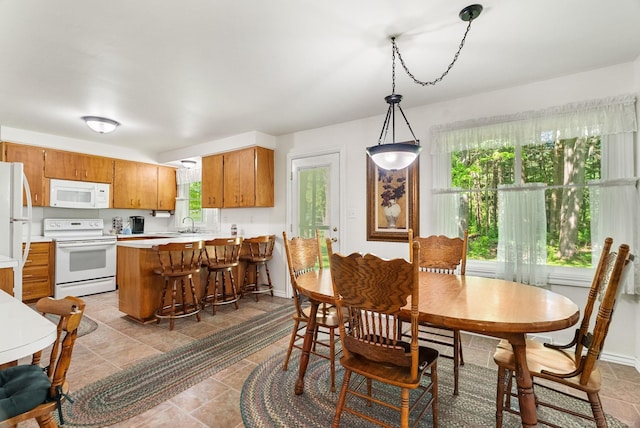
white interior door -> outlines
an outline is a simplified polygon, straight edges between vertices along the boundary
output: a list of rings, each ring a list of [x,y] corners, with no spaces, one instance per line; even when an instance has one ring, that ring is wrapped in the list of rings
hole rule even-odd
[[[315,236],[315,230],[319,229],[324,236],[332,239],[332,249],[339,252],[341,230],[340,199],[340,153],[336,152],[319,155],[291,158],[291,204],[290,223],[288,233],[291,237],[297,236],[308,237]]]

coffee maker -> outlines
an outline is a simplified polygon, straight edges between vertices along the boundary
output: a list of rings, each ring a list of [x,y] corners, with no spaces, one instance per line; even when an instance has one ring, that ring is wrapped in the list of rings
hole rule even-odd
[[[129,219],[132,234],[140,234],[144,233],[144,217],[142,216],[130,216]]]

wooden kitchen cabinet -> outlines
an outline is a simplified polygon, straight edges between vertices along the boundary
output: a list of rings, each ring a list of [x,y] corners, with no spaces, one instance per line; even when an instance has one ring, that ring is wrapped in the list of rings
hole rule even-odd
[[[224,155],[220,154],[202,157],[202,199],[201,203],[203,208],[222,208],[224,200],[224,184],[223,161]]]
[[[50,178],[92,182],[113,183],[113,159],[109,158],[59,150],[52,150],[48,149],[45,151],[44,170],[45,177]]]
[[[157,165],[114,159],[113,192],[113,208],[132,209],[157,209],[158,201],[158,167]]]
[[[25,145],[7,142],[2,142],[2,160],[6,162],[18,162],[23,163],[24,172],[29,184],[32,203],[33,206],[48,206],[48,180],[44,176],[44,148],[35,146]],[[23,204],[26,205],[26,195],[23,195]]]
[[[255,146],[223,154],[224,186],[224,208],[243,207],[274,207],[274,154],[273,150]]]
[[[158,173],[157,196],[157,210],[174,210],[175,208],[177,187],[176,186],[176,169],[172,167],[158,166],[157,169]]]
[[[36,242],[30,244],[30,250],[25,264],[23,268],[22,297],[22,301],[30,301],[53,295],[54,275],[54,262],[55,264],[53,243],[49,242]]]
[[[0,290],[5,292],[12,296],[13,296],[13,279],[14,273],[13,268],[2,268],[0,271]]]

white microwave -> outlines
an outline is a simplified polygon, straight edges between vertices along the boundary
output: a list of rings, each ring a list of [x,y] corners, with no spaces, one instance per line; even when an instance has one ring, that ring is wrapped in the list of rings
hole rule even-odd
[[[67,180],[50,179],[50,207],[73,208],[93,209],[100,208],[109,208],[109,194],[110,185],[105,183],[101,183],[74,181]]]

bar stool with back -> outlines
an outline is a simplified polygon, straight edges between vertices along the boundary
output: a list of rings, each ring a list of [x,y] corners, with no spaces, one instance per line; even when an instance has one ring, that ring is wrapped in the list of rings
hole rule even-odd
[[[243,249],[240,256],[240,260],[247,263],[242,285],[241,290],[241,295],[250,294],[254,294],[257,302],[259,299],[259,294],[266,293],[270,293],[273,297],[273,288],[267,263],[271,261],[275,242],[275,235],[265,235],[262,236],[244,239],[243,244]],[[260,283],[260,267],[263,267],[267,278],[267,283]],[[253,283],[249,283],[251,270],[255,275]]]
[[[192,241],[194,242],[172,243],[151,247],[158,253],[159,265],[153,272],[162,277],[164,283],[158,308],[155,314],[158,323],[165,318],[170,319],[170,330],[174,330],[174,319],[195,315],[199,323],[200,319],[200,302],[197,296],[192,276],[200,272],[202,259],[202,251],[204,247],[204,241]],[[177,300],[178,287],[180,291],[181,300]],[[170,301],[166,302],[168,290],[170,293]],[[191,293],[187,296],[187,287]]]
[[[207,268],[208,272],[203,296],[201,302],[203,310],[208,303],[211,303],[213,315],[215,315],[217,306],[234,303],[236,309],[239,309],[238,303],[239,295],[233,273],[233,269],[239,265],[239,258],[243,240],[243,237],[233,237],[231,238],[221,238],[205,241],[205,260],[203,260],[203,266]],[[227,289],[227,284],[230,289]]]

